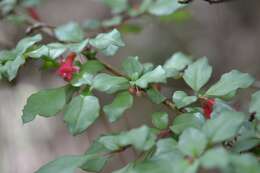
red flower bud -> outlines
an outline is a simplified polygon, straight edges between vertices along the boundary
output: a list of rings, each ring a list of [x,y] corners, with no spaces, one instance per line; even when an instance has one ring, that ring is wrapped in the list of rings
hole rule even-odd
[[[204,116],[206,119],[210,119],[211,118],[211,114],[213,110],[213,107],[215,103],[215,99],[207,99],[202,105],[203,110],[204,114]]]
[[[72,52],[67,55],[66,59],[62,61],[60,66],[58,70],[58,73],[64,80],[69,81],[72,79],[73,73],[80,71],[78,67],[73,65],[73,62],[76,56],[76,54]]]
[[[40,21],[40,17],[39,17],[38,13],[34,7],[27,7],[26,9],[29,16],[35,20],[38,21]]]

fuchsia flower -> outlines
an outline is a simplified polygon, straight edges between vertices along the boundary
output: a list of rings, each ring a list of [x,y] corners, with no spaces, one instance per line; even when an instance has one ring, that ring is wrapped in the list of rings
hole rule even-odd
[[[213,107],[215,103],[215,99],[209,99],[205,101],[202,105],[203,110],[204,114],[204,116],[206,119],[210,119],[211,118],[211,114],[213,110]]]
[[[41,20],[38,14],[38,13],[34,7],[27,7],[26,9],[29,16],[34,19],[34,20],[39,21]]]
[[[79,71],[79,68],[73,64],[74,60],[76,56],[76,53],[72,52],[67,55],[66,59],[63,59],[58,70],[58,73],[64,80],[69,81],[71,80],[74,73]]]

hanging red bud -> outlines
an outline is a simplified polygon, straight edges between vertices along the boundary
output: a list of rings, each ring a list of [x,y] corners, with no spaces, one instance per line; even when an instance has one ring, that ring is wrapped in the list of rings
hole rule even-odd
[[[64,80],[69,81],[72,79],[73,73],[77,72],[78,70],[79,72],[79,68],[73,64],[74,60],[76,56],[76,55],[77,54],[72,52],[67,55],[66,59],[65,59],[62,61],[58,70],[58,73]]]
[[[26,9],[29,16],[35,20],[38,21],[40,21],[40,17],[39,17],[38,13],[34,7],[27,7]]]
[[[207,99],[202,105],[204,115],[206,119],[210,119],[211,117],[211,113],[212,113],[215,102],[215,99]]]

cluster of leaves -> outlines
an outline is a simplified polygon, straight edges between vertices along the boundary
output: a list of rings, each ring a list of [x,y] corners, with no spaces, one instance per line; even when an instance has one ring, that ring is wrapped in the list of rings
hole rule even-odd
[[[211,86],[207,86],[213,71],[206,57],[195,59],[180,52],[175,53],[162,65],[155,65],[151,63],[141,63],[138,56],[125,57],[121,66],[122,72],[117,71],[97,58],[99,52],[107,56],[113,56],[121,47],[125,46],[120,33],[116,28],[108,32],[100,33],[94,37],[85,38],[85,33],[79,24],[72,22],[55,28],[53,34],[57,41],[52,43],[41,44],[41,34],[22,39],[14,49],[1,51],[0,56],[0,76],[6,78],[10,81],[14,79],[20,66],[29,58],[39,59],[53,67],[58,66],[58,58],[69,52],[78,53],[75,63],[80,69],[66,85],[57,88],[42,90],[30,96],[23,110],[22,119],[25,124],[39,116],[46,117],[54,117],[60,112],[64,112],[64,120],[71,135],[79,135],[88,129],[103,113],[111,124],[119,120],[127,110],[133,106],[135,96],[146,95],[154,104],[167,104],[173,111],[174,117],[173,121],[166,112],[156,112],[151,115],[152,127],[146,125],[123,132],[102,135],[94,141],[88,150],[83,155],[72,155],[60,157],[40,168],[36,173],[73,173],[77,168],[91,172],[100,172],[114,155],[131,147],[140,152],[141,158],[128,164],[123,168],[113,172],[118,173],[194,173],[204,169],[210,170],[215,169],[225,172],[245,173],[246,172],[258,173],[260,168],[258,159],[259,155],[260,131],[260,91],[254,92],[248,111],[244,113],[235,110],[228,104],[236,95],[240,89],[249,88],[255,80],[248,74],[233,70],[222,75],[218,81]],[[147,13],[159,16],[169,15],[184,6],[175,0],[143,0],[138,8],[134,8],[125,0],[101,0],[111,8],[114,15],[110,26],[108,21],[104,22],[92,22],[87,28],[112,27],[119,25],[125,18],[125,14],[129,17],[135,17]],[[155,85],[166,83],[168,79],[178,80],[182,79],[192,90],[189,94],[184,91],[173,91],[171,99],[165,97]],[[106,105],[101,105],[97,96],[95,96],[94,91],[110,94],[115,94],[114,99]],[[203,110],[203,103],[208,101],[214,98],[214,105],[208,118]],[[249,115],[254,117],[249,119]]]

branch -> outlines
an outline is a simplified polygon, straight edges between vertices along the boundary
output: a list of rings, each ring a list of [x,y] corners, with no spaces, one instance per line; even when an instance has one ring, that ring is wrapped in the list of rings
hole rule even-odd
[[[27,29],[28,34],[36,30],[39,30],[54,39],[57,40],[57,39],[53,31],[55,28],[55,26],[51,26],[43,22],[40,22],[33,19],[29,17],[26,18],[26,23],[31,26]],[[114,68],[109,64],[108,64],[96,57],[96,61],[97,60],[105,66],[106,70],[117,76],[128,78],[127,76],[126,76],[122,73]],[[175,110],[180,113],[185,112],[181,109],[178,109],[175,105],[170,99],[166,99],[163,103],[166,107],[172,110]],[[133,19],[141,16],[141,15],[133,17],[126,15],[123,18],[123,22],[121,23],[124,23],[131,19]],[[141,93],[139,94],[146,96],[147,96],[147,94],[145,90],[141,88],[137,87],[137,88]],[[116,25],[115,28],[119,27],[121,25]],[[18,14],[18,12],[16,10],[14,13]],[[107,30],[111,29],[112,28],[108,28]]]

